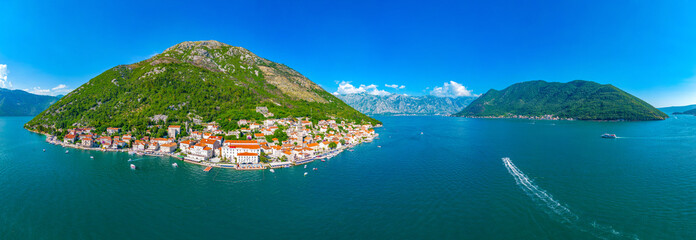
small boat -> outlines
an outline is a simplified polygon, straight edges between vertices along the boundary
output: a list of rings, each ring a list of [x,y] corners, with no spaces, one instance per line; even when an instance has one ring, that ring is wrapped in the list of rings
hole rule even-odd
[[[92,156],[90,156],[90,159],[94,159],[94,157]]]
[[[321,162],[325,162],[327,160],[322,159]]]
[[[270,169],[270,172],[273,173],[275,172],[274,169]]]
[[[137,167],[133,164],[130,164],[130,168],[133,170],[137,169],[135,168]]]
[[[422,132],[419,134],[423,135],[425,133]]]
[[[313,168],[314,171],[318,170],[318,168]]]
[[[610,134],[606,133],[601,136],[603,138],[608,138],[612,139],[617,138],[616,134]]]
[[[378,148],[381,148],[380,144],[379,146],[378,144]]]
[[[305,176],[309,173],[307,172],[305,172],[304,175]]]
[[[65,154],[68,154],[70,152],[67,150],[66,149]]]
[[[174,167],[178,167],[178,164],[177,163],[173,163],[172,166]]]
[[[43,153],[44,152],[47,150],[43,149]]]

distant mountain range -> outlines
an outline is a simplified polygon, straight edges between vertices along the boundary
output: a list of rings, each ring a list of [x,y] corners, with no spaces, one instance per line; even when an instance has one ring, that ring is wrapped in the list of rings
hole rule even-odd
[[[539,81],[519,82],[499,91],[492,89],[473,102],[457,115],[471,117],[502,117],[523,116],[538,116],[551,115],[563,118],[572,118],[582,120],[626,120],[630,121],[647,120],[665,120],[668,116],[644,101],[614,86],[607,84],[602,85],[591,81],[577,80],[566,83]]]
[[[680,115],[678,114],[687,115],[696,115],[696,108],[694,109],[693,109],[681,112],[673,112],[673,114]]]
[[[395,94],[383,96],[362,93],[358,94],[338,95],[336,96],[346,103],[364,114],[375,115],[450,115],[461,110],[474,100],[476,97],[459,97],[455,98],[445,97],[438,97],[430,95],[420,96],[411,96],[399,94]]]
[[[37,115],[46,109],[52,104],[56,102],[60,99],[60,96],[56,97],[52,96],[37,95],[20,90],[13,90],[0,88],[0,116],[33,116]]]
[[[696,104],[692,104],[694,105],[680,106],[673,106],[671,107],[657,108],[667,114],[681,113],[696,109]]]

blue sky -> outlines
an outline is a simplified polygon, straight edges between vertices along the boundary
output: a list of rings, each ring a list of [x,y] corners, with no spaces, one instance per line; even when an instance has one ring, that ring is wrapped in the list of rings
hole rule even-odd
[[[564,82],[581,79],[613,84],[657,106],[696,104],[696,14],[696,4],[685,1],[636,1],[617,3],[606,1],[416,1],[345,2],[263,1],[221,2],[189,1],[177,3],[170,1],[117,1],[110,3],[83,1],[56,1],[7,0],[0,3],[3,9],[0,19],[0,85],[45,94],[60,94],[79,86],[98,74],[114,66],[139,61],[182,41],[211,39],[246,48],[267,59],[289,65],[331,92],[348,90],[381,93],[460,95],[485,93],[489,88],[500,89],[516,82],[541,79]]]

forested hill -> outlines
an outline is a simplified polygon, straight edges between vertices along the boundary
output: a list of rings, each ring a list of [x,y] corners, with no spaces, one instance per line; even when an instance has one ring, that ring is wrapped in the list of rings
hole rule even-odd
[[[668,116],[644,101],[609,84],[604,85],[589,81],[578,80],[567,83],[536,81],[531,81],[514,84],[501,91],[491,89],[455,116],[480,117],[502,117],[518,115],[525,116],[535,116],[552,115],[563,118],[571,118],[583,120],[625,120],[629,121],[642,120],[662,120],[667,118]]]
[[[25,91],[0,88],[0,116],[34,116],[46,109],[52,104],[56,102],[59,98],[59,97],[32,94]]]
[[[26,128],[35,128],[39,126],[63,128],[70,126],[103,126],[127,128],[140,127],[160,121],[167,123],[198,122],[218,121],[218,123],[232,121],[239,119],[264,119],[262,115],[254,111],[256,106],[265,106],[277,117],[310,117],[314,120],[334,118],[338,120],[378,123],[379,122],[355,110],[296,71],[284,65],[262,58],[243,48],[231,46],[217,41],[197,41],[180,43],[149,59],[134,64],[117,66],[97,76],[73,91],[26,124]]]

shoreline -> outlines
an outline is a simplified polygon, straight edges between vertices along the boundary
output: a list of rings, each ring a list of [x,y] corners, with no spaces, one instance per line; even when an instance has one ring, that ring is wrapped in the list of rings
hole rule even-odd
[[[453,117],[465,118],[474,119],[508,119],[531,120],[535,120],[558,121],[577,121],[600,122],[638,122],[659,121],[663,121],[667,119],[659,119],[637,120],[622,120],[624,119],[616,120],[611,120],[589,119],[584,119],[566,118],[550,119],[546,118],[524,117],[502,117],[482,116],[450,116]]]
[[[268,169],[285,168],[304,165],[320,159],[315,156],[311,158],[311,161],[306,161],[307,159],[300,160],[301,163],[289,162],[290,166],[273,167],[270,163],[259,163],[260,167],[252,167],[238,168],[236,163],[220,163],[198,162],[187,160],[179,155],[168,153],[140,151],[129,149],[96,148],[89,148],[80,146],[76,144],[70,144],[59,141],[50,141],[49,138],[53,136],[47,133],[36,131],[24,128],[32,133],[44,135],[46,137],[45,141],[52,145],[58,145],[64,148],[68,148],[91,151],[114,152],[118,152],[135,153],[135,155],[141,155],[157,157],[171,157],[176,159],[185,163],[193,164],[201,166],[217,168],[230,169],[241,171],[264,170]],[[357,146],[357,145],[347,145],[348,147],[339,148],[317,156],[325,156],[322,159],[329,155],[332,157],[336,156],[345,150]]]

